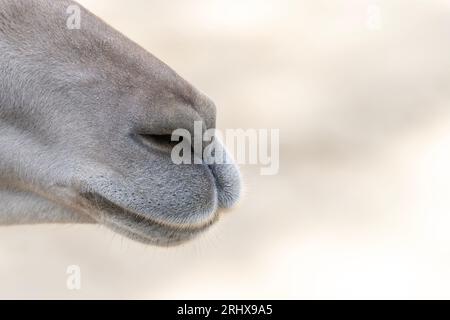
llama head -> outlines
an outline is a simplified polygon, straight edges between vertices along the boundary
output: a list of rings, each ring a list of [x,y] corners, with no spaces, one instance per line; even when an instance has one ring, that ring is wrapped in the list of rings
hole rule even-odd
[[[74,3],[69,1],[15,0],[0,0],[0,126],[0,180],[5,185],[36,194],[129,237],[147,243],[166,245],[176,244],[190,239],[217,221],[219,209],[232,206],[238,199],[240,191],[240,179],[237,167],[233,164],[207,164],[177,165],[172,161],[170,136],[173,131],[181,128],[193,133],[195,122],[201,122],[204,131],[215,127],[216,109],[212,101],[179,76],[165,64],[82,8],[80,29],[70,30],[66,24],[66,9]],[[218,149],[223,148],[217,140]]]

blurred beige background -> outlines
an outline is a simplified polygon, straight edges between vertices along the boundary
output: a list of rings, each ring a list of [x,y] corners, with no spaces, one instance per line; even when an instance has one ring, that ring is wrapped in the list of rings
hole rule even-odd
[[[178,248],[164,249],[139,245],[98,226],[41,226],[0,228],[0,298],[180,298],[288,298],[450,298],[450,2],[442,0],[302,0],[127,0],[81,0],[82,4],[163,60],[216,101],[219,107],[219,128],[279,128],[281,133],[281,166],[279,176],[260,176],[258,166],[243,166],[247,193],[238,208],[226,214],[218,225],[198,240]],[[66,289],[66,267],[73,264],[81,266],[83,287],[78,292]]]

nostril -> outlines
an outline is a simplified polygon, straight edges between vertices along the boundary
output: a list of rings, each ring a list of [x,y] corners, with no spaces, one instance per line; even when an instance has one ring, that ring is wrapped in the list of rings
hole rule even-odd
[[[172,136],[170,135],[142,135],[143,138],[150,142],[160,145],[168,145],[176,143],[176,141],[172,141]]]
[[[145,144],[150,146],[151,147],[166,151],[169,151],[173,149],[173,147],[180,143],[182,140],[182,138],[176,139],[176,141],[172,141],[172,135],[162,134],[163,135],[147,134],[140,134],[139,136],[141,141]]]

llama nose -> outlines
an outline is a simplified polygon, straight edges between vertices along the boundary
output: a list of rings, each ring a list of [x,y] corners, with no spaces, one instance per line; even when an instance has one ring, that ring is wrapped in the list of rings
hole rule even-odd
[[[179,102],[169,106],[165,105],[161,107],[153,112],[148,112],[134,123],[134,127],[132,136],[143,140],[151,146],[158,149],[168,150],[176,144],[172,139],[173,137],[177,142],[186,139],[191,143],[191,146],[196,156],[201,158],[206,144],[203,140],[207,129],[215,129],[216,117],[216,108],[214,103],[208,98],[199,93],[195,98],[183,103]]]
[[[174,105],[164,105],[146,112],[140,117],[134,120],[132,124],[132,129],[135,133],[145,135],[171,135],[176,129],[186,129],[193,138],[197,132],[198,135],[198,127],[200,123],[201,135],[208,129],[215,128],[216,118],[216,114],[215,107],[213,103],[195,105],[178,103]]]
[[[208,97],[202,93],[198,92],[193,102],[193,106],[194,110],[198,113],[203,120],[204,121],[205,129],[211,129],[215,128],[216,124],[216,106],[214,102]]]

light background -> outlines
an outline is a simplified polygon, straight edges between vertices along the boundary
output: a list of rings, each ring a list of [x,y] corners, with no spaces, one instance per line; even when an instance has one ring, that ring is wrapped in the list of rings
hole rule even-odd
[[[198,240],[178,248],[164,249],[136,244],[99,226],[41,226],[0,228],[0,298],[205,298],[450,298],[450,1],[433,0],[302,0],[81,0],[82,4],[167,63],[217,103],[220,128],[281,128],[281,169],[278,176],[261,177],[257,166],[242,167],[246,184],[246,194],[238,208],[226,214],[219,224]],[[79,292],[66,289],[66,267],[75,264],[82,268],[82,287]],[[376,24],[373,6],[381,11],[380,24]]]

